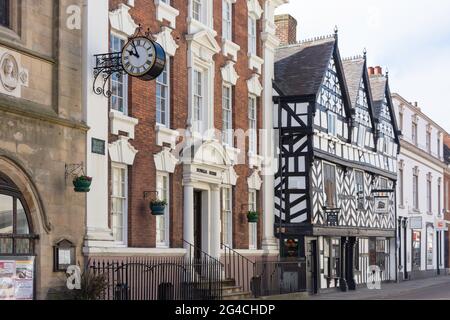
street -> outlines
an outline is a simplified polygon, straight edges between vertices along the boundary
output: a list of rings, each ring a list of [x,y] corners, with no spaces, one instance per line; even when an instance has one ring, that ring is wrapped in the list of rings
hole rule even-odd
[[[314,297],[310,297],[310,300],[450,300],[450,275],[434,278],[408,281],[397,284],[396,283],[382,284],[381,290],[370,290],[367,288],[361,288],[356,291],[346,292],[345,293],[341,292],[325,293]]]

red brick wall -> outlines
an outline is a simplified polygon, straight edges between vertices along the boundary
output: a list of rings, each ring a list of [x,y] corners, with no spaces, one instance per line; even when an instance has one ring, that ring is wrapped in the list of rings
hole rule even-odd
[[[130,247],[155,247],[156,242],[155,225],[155,218],[150,214],[147,201],[143,199],[143,192],[156,190],[156,172],[153,157],[162,150],[155,144],[155,126],[156,122],[155,111],[155,81],[145,82],[138,79],[129,79],[129,115],[140,120],[135,129],[135,139],[130,143],[139,151],[129,172],[129,214],[128,226]],[[179,38],[178,43],[179,47],[175,56],[171,60],[171,129],[185,128],[188,114],[188,103],[187,44],[184,36],[187,32],[187,0],[171,0],[172,6],[181,11],[176,21],[176,29],[172,34],[175,39]],[[247,49],[248,45],[247,34],[248,23],[247,14],[247,6],[245,1],[237,1],[233,8],[233,41],[241,47],[235,68],[240,77],[233,93],[233,127],[248,130],[248,111],[247,100],[248,96],[247,81],[253,73],[248,68]],[[248,199],[247,179],[253,172],[247,165],[239,165],[235,167],[239,178],[233,193],[234,202],[233,213],[234,248],[241,249],[248,249],[248,224],[246,218]],[[183,204],[182,167],[178,166],[175,172],[170,178],[171,209],[170,214],[170,239],[171,247],[182,247],[183,223]],[[161,25],[155,18],[155,6],[153,0],[141,0],[135,2],[135,7],[129,11],[137,24],[141,24],[144,29],[150,28],[152,32],[158,33]],[[220,70],[228,59],[220,53],[214,56],[216,70],[214,100],[215,127],[220,130],[222,126],[222,80]],[[222,1],[214,1],[214,29],[218,32],[216,40],[221,46],[222,22]],[[262,123],[260,98],[258,100],[258,127]],[[119,3],[127,1],[110,0],[111,10],[115,9]],[[257,54],[262,57],[260,40]],[[259,234],[263,223],[259,223]],[[258,30],[261,31],[261,19]],[[111,135],[111,140],[116,139]],[[248,153],[248,149],[242,152]]]
[[[295,44],[297,41],[297,21],[292,16],[288,14],[280,15],[275,17],[276,31],[277,36],[280,40],[282,45]]]

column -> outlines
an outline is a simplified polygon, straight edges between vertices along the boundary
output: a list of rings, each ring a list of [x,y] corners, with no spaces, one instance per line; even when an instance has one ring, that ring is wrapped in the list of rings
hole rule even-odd
[[[211,223],[210,244],[211,256],[215,258],[220,258],[220,247],[221,241],[220,237],[221,233],[221,216],[220,185],[213,185],[211,188],[211,215],[210,219]]]
[[[87,141],[85,173],[93,178],[91,190],[87,195],[86,222],[86,233],[85,252],[89,252],[90,247],[108,247],[113,245],[112,233],[109,227],[109,210],[108,166],[108,147],[105,155],[92,154],[91,149],[91,138],[102,139],[107,145],[108,139],[108,125],[109,121],[108,110],[108,99],[102,95],[96,95],[93,91],[93,86],[95,61],[94,55],[109,52],[109,5],[108,0],[89,1],[85,0],[83,10],[83,76],[82,87],[84,120],[90,128],[87,134]]]
[[[263,121],[261,139],[261,151],[263,159],[262,165],[263,187],[262,197],[263,199],[263,233],[262,248],[267,252],[278,250],[279,245],[274,235],[275,216],[274,191],[274,176],[275,172],[274,163],[275,156],[274,147],[273,113],[274,111],[272,82],[274,78],[274,62],[275,50],[279,44],[279,40],[275,35],[274,13],[276,8],[282,4],[289,2],[286,0],[271,0],[265,2],[264,6],[263,27],[263,31],[261,37],[263,41],[263,57],[264,61],[263,82]]]
[[[190,244],[184,243],[185,248],[189,250],[190,248],[189,244],[194,245],[194,189],[193,185],[191,181],[185,181],[184,184],[184,197],[183,232],[183,239]]]

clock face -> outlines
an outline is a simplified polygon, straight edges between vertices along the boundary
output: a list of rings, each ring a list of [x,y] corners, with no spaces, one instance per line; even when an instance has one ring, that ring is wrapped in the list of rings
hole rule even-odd
[[[156,51],[154,43],[150,40],[144,37],[138,37],[130,40],[124,47],[122,51],[122,64],[125,71],[132,76],[138,77],[143,76],[149,72],[155,64],[156,56]]]

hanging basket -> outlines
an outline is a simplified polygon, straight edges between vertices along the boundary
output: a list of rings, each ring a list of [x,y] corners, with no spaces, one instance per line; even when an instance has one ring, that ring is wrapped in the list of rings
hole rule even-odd
[[[259,219],[259,213],[255,211],[249,211],[247,215],[248,222],[251,223],[258,223]]]
[[[152,215],[156,216],[160,216],[165,214],[165,209],[167,205],[167,202],[165,201],[155,201],[150,203],[150,208]]]
[[[90,187],[92,182],[92,178],[87,176],[79,176],[81,177],[77,177],[73,180],[74,190],[75,192],[84,193],[86,193],[90,191]]]

